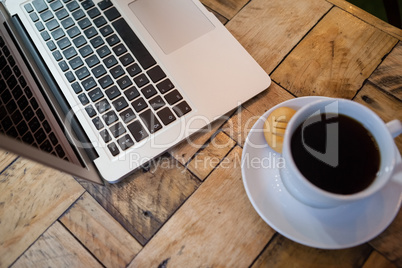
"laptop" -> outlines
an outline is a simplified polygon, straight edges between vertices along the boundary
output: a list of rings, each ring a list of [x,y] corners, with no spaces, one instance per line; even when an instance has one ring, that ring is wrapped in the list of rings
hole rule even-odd
[[[78,177],[99,183],[116,183],[181,141],[269,87],[271,80],[266,73],[217,19],[212,13],[196,0],[2,0],[0,7],[0,147]]]

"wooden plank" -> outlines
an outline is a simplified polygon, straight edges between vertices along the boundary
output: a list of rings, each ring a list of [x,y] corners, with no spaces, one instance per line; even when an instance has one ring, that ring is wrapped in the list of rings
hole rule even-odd
[[[272,1],[260,0],[253,0],[232,19],[227,25],[228,29],[263,68],[267,73],[271,73],[292,49],[332,6],[328,2],[320,0],[301,0],[297,1],[291,0]]]
[[[274,106],[284,101],[295,98],[285,90],[279,86],[275,83],[272,83],[268,89],[244,104],[240,108],[224,125],[221,129],[226,133],[239,144],[243,146],[248,134],[256,121],[261,116],[267,111]]]
[[[1,172],[7,167],[14,161],[15,161],[18,156],[12,153],[2,150],[0,150],[0,172]]]
[[[401,65],[402,61],[402,42],[399,42],[396,46],[380,65],[369,78],[369,81],[375,84],[382,89],[388,92],[398,98],[402,101],[402,69]]]
[[[60,219],[64,226],[106,267],[126,267],[127,265],[142,248],[142,246],[109,214],[86,192]]]
[[[324,17],[300,43],[276,70],[272,75],[272,79],[297,96],[320,95],[352,99],[365,81],[380,63],[382,58],[396,45],[397,39],[369,25],[350,14],[336,7]]]
[[[164,267],[246,267],[250,265],[275,233],[257,214],[249,201],[245,192],[241,177],[240,159],[242,151],[240,147],[236,146],[187,201],[171,218],[135,258],[129,267]]]
[[[30,161],[23,158],[19,158],[0,175],[0,267],[7,266],[13,262],[19,256],[73,203],[85,190],[70,176],[60,172]]]
[[[79,267],[102,267],[102,266],[60,223],[56,221],[13,265],[14,268],[21,267]]]
[[[109,213],[132,235],[143,245],[149,240],[164,223],[199,186],[200,181],[171,156],[166,154],[151,162],[148,171],[139,170],[129,177],[117,184],[96,185],[85,181],[79,181],[87,190],[104,208]]]
[[[247,4],[249,0],[218,0],[220,1],[214,0],[201,0],[201,1],[204,5],[218,13],[224,17],[229,20],[233,18],[233,16],[237,13]]]
[[[367,260],[362,268],[397,268],[397,266],[392,263],[379,253],[377,251],[373,251]]]
[[[374,85],[369,82],[364,85],[362,89],[354,99],[356,101],[368,107],[378,114],[385,122],[391,121],[393,119],[398,119],[402,121],[402,102],[396,98],[385,93],[378,88]],[[394,140],[398,148],[400,153],[402,153],[402,137],[401,135]]]
[[[221,118],[217,119],[207,126],[201,129],[174,147],[168,150],[171,155],[182,164],[186,165],[191,158],[201,149],[206,146],[205,144],[211,137],[222,125],[233,112],[229,112],[229,113]]]
[[[402,29],[395,27],[380,19],[358,7],[344,0],[325,0],[352,14],[362,20],[389,34],[400,40],[402,40]]]
[[[187,168],[196,175],[199,179],[203,181],[210,173],[220,162],[226,155],[235,145],[235,141],[230,138],[223,132],[219,132],[211,141],[208,146],[196,155],[192,161],[188,164]]]
[[[278,234],[270,243],[269,245],[253,265],[252,268],[263,267],[288,267],[291,263],[295,267],[309,268],[332,267],[361,267],[371,252],[371,247],[366,244],[360,246],[347,249],[337,250],[325,250],[308,247],[294,242]]]
[[[374,247],[374,248],[397,266],[402,268],[402,242],[401,244],[402,238],[402,211],[401,209],[396,217],[387,229],[376,238],[370,241],[370,245]]]

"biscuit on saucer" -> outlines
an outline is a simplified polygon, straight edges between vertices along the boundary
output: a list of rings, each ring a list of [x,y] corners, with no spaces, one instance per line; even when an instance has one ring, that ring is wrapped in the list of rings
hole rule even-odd
[[[281,154],[282,150],[283,140],[286,128],[288,123],[296,111],[294,109],[287,107],[279,107],[271,112],[267,119],[264,123],[263,130],[265,138],[269,146],[277,152]]]

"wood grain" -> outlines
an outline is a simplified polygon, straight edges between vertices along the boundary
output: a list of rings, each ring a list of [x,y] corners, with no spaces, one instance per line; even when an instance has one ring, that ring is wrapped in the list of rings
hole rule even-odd
[[[253,265],[252,268],[263,267],[288,267],[290,266],[296,268],[335,267],[340,267],[344,268],[349,267],[361,267],[371,252],[371,247],[366,244],[360,246],[347,249],[337,250],[325,250],[308,247],[302,245],[289,240],[281,235],[277,235]]]
[[[402,101],[402,69],[401,65],[402,59],[402,42],[400,41],[396,46],[369,78],[369,81],[398,98],[398,99]]]
[[[60,219],[64,226],[106,267],[125,267],[143,247],[138,242],[86,192]]]
[[[199,179],[203,181],[210,173],[220,162],[233,147],[235,146],[236,142],[230,138],[223,132],[219,132],[211,141],[206,148],[199,152],[191,161],[188,165],[187,168],[196,175]]]
[[[402,238],[402,211],[401,209],[396,217],[387,229],[376,238],[369,242],[374,248],[397,266],[402,268],[402,242],[401,244]]]
[[[201,0],[202,3],[206,6],[218,13],[224,17],[229,20],[233,18],[233,16],[237,13],[247,4],[249,0],[222,0],[218,1],[214,0]]]
[[[395,265],[387,259],[382,255],[376,251],[373,251],[370,255],[366,262],[364,264],[362,268],[397,268],[397,266]]]
[[[9,165],[14,161],[15,161],[18,156],[12,153],[2,150],[0,150],[0,173]]]
[[[164,267],[245,267],[251,264],[271,238],[274,232],[258,215],[251,205],[244,190],[241,176],[240,165],[241,149],[237,145],[189,199],[173,216],[144,248],[131,263],[130,267]]]
[[[402,102],[396,98],[385,93],[373,84],[369,82],[364,85],[362,89],[354,99],[356,101],[370,108],[386,122],[390,121],[393,119],[398,119],[402,121]],[[395,142],[398,148],[400,153],[402,153],[402,136],[398,136],[400,137],[395,138]]]
[[[227,134],[239,144],[243,146],[248,134],[255,123],[264,113],[274,106],[284,101],[294,98],[293,96],[280,87],[276,83],[272,83],[269,88],[241,106],[235,114],[226,122],[222,128],[223,131]]]
[[[85,191],[71,176],[30,161],[23,158],[19,158],[0,175],[0,219],[0,267],[8,266],[19,256]]]
[[[213,134],[215,134],[218,130],[233,112],[229,112],[229,113],[218,119],[214,121],[209,125],[201,129],[174,147],[167,151],[178,161],[185,166],[191,158],[195,155],[197,151],[201,150],[202,148],[206,146],[205,143],[210,139]]]
[[[297,96],[320,95],[352,99],[365,81],[380,63],[382,58],[396,45],[397,39],[367,24],[339,8],[335,7],[321,20],[272,74],[272,79]]]
[[[267,73],[271,73],[292,49],[332,6],[328,2],[320,0],[301,0],[297,1],[289,0],[274,1],[260,0],[253,0],[238,14],[226,25],[228,29],[263,68]]]
[[[358,7],[344,0],[325,0],[331,3],[352,14],[362,20],[391,35],[400,40],[402,40],[402,29],[397,28],[380,19]],[[381,3],[383,2],[378,2]]]
[[[200,181],[172,157],[166,154],[158,158],[151,162],[147,172],[139,170],[131,176],[127,178],[120,183],[111,185],[107,183],[105,186],[97,185],[84,181],[80,182],[102,207],[107,211],[132,235],[143,245],[149,240],[164,223],[191,194],[198,188]]]
[[[32,267],[67,267],[65,268],[74,267],[103,267],[62,225],[56,221],[17,261],[12,267],[14,268],[25,267],[29,268]]]

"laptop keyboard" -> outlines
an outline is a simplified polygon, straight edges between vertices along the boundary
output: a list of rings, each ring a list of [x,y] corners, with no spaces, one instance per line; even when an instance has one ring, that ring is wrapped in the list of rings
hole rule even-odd
[[[51,153],[68,161],[66,154],[53,131],[50,124],[40,107],[36,99],[26,81],[9,48],[2,37],[0,36],[0,116],[1,120],[0,129],[2,133],[34,146],[46,152]]]
[[[78,99],[84,107],[86,113],[107,145],[111,154],[115,156],[131,147],[136,143],[149,137],[182,116],[191,111],[190,107],[165,73],[138,38],[110,1],[104,0],[95,5],[92,1],[60,0],[35,0],[23,6],[52,54],[59,67],[64,73]]]

